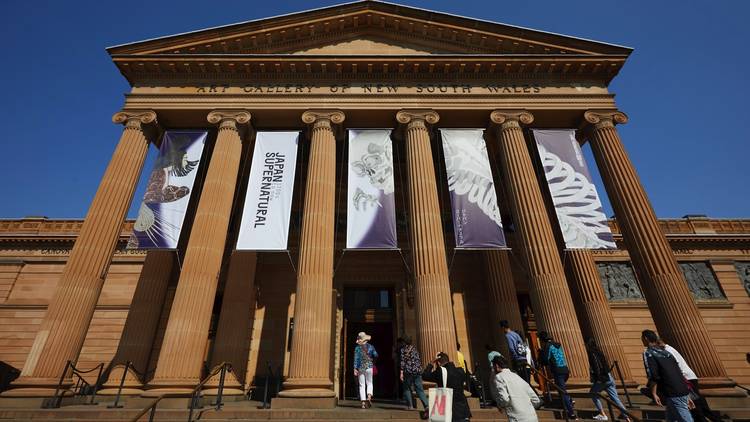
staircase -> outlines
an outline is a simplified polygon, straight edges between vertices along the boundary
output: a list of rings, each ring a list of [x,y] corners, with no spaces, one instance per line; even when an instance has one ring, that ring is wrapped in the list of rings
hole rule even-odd
[[[194,420],[217,422],[244,421],[304,422],[415,422],[420,421],[418,411],[403,411],[403,406],[395,404],[377,403],[370,409],[359,409],[359,402],[343,401],[336,409],[318,410],[290,409],[259,409],[261,403],[252,401],[226,402],[223,410],[217,411],[207,406],[202,410],[197,410],[194,416]],[[122,409],[108,409],[104,397],[100,397],[98,405],[89,406],[81,405],[64,406],[58,409],[5,408],[0,410],[0,421],[15,421],[54,422],[65,421],[88,422],[100,421],[111,422],[129,422],[144,407],[139,399],[131,399]],[[188,411],[182,405],[178,409],[167,404],[156,411],[155,421],[166,422],[186,422],[188,417]],[[750,421],[750,402],[746,401],[715,408],[725,415],[736,421]],[[647,421],[664,420],[663,408],[636,402],[637,407],[632,412]],[[472,409],[472,421],[507,421],[507,417],[494,408]],[[591,400],[584,396],[574,395],[577,410],[582,421],[591,420],[595,413]],[[538,411],[540,422],[561,421],[559,409],[543,409]],[[148,414],[139,421],[148,422]]]

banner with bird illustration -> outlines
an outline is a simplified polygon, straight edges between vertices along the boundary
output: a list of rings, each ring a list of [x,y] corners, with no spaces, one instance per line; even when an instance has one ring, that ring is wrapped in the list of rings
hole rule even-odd
[[[373,130],[349,130],[347,208],[347,238],[346,247],[352,249],[397,249],[396,221],[394,189],[394,174],[391,134],[391,129],[375,129]]]
[[[482,129],[440,129],[446,172],[451,203],[456,249],[497,249],[507,247],[491,169]]]
[[[560,227],[566,247],[570,249],[612,249],[616,248],[597,190],[593,182],[580,146],[575,137],[575,131],[571,129],[548,130],[534,129],[533,133]]]
[[[159,152],[149,177],[147,187],[127,247],[131,249],[175,249],[179,240],[183,224],[207,137],[207,131],[170,130],[165,132],[160,147]]]
[[[262,131],[257,133],[255,143],[247,190],[245,198],[239,234],[236,249],[261,251],[266,250],[282,251],[287,249],[288,235],[296,169],[299,132],[271,131]]]

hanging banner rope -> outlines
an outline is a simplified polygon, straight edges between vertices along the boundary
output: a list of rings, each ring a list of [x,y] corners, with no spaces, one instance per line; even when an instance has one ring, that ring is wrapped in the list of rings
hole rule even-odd
[[[391,130],[380,129],[376,130],[349,130],[347,206],[347,249],[397,249],[397,245],[392,144],[390,137]]]
[[[593,182],[580,146],[575,137],[575,131],[570,129],[561,130],[532,130],[544,171],[566,247],[570,249],[612,249],[616,248],[597,190]]]
[[[465,248],[492,249],[505,248],[506,244],[495,188],[482,129],[440,129],[452,210],[454,232],[457,249]]]
[[[190,131],[170,130],[164,134],[156,160],[149,176],[148,183],[133,230],[127,245],[127,249],[175,249],[179,239],[199,165],[201,161],[207,135],[207,131]]]
[[[287,250],[287,245],[296,166],[299,132],[257,132],[248,186],[245,198],[236,250]]]

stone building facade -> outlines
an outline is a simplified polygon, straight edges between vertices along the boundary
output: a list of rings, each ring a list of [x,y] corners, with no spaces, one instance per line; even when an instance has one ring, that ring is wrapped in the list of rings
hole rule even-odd
[[[108,389],[114,389],[125,372],[127,393],[147,396],[190,391],[214,364],[232,362],[230,386],[235,395],[251,390],[269,366],[282,368],[285,380],[276,406],[329,406],[353,393],[349,367],[354,334],[360,331],[372,332],[384,358],[379,395],[394,396],[396,379],[390,351],[397,336],[411,335],[426,357],[443,350],[454,356],[457,341],[471,367],[483,364],[484,344],[502,344],[496,321],[507,319],[536,343],[536,331],[548,330],[567,347],[572,386],[589,382],[583,337],[594,336],[610,359],[619,361],[625,381],[632,385],[644,382],[639,335],[644,328],[656,329],[688,359],[710,394],[735,395],[734,383],[750,383],[746,354],[750,349],[750,221],[692,217],[658,221],[615,127],[627,122],[608,87],[630,54],[630,48],[373,1],[364,1],[108,48],[113,61],[132,87],[121,110],[112,119],[125,128],[84,221],[30,218],[0,222],[0,359],[22,371],[4,397],[49,396],[69,360],[84,368],[105,362]],[[577,128],[581,143],[590,143],[617,219],[609,222],[616,236],[617,251],[564,250],[541,180],[539,166],[530,153],[528,128]],[[130,251],[124,246],[133,222],[124,220],[150,144],[159,142],[164,129],[208,128],[210,152],[177,251]],[[344,128],[394,128],[396,141],[398,233],[401,251],[344,251],[341,195]],[[485,128],[510,250],[454,252],[440,159],[434,133],[437,128]],[[298,130],[305,133],[292,210],[289,254],[233,251],[255,134],[259,130]]]

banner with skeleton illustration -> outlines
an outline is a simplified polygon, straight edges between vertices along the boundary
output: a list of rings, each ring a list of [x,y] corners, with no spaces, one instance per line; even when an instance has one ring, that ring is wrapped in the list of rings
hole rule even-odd
[[[396,223],[392,147],[390,136],[391,130],[349,130],[347,210],[347,248],[358,249],[397,249]]]
[[[575,130],[533,130],[535,140],[564,240],[567,248],[574,249],[616,249],[615,244],[595,186],[592,182],[588,168],[580,146],[575,137]]]
[[[248,185],[243,208],[240,229],[236,249],[241,250],[287,250],[287,244],[295,175],[299,132],[257,132]]]
[[[482,129],[440,129],[441,134],[452,212],[456,248],[471,248],[490,249],[506,247],[506,243],[492,174]]]
[[[164,134],[156,161],[149,176],[148,183],[127,247],[131,249],[176,249],[192,192],[207,136],[207,131],[190,131],[170,130]]]

